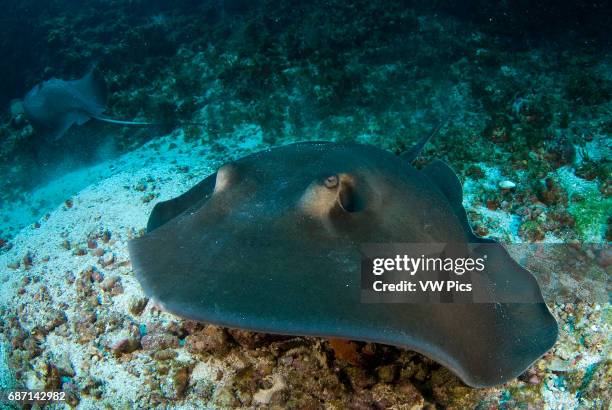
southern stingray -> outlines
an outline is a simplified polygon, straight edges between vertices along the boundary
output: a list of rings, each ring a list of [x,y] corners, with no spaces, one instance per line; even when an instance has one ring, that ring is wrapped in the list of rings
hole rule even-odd
[[[104,79],[97,69],[93,68],[79,80],[64,80],[53,78],[36,85],[27,93],[22,102],[24,112],[29,120],[39,132],[49,139],[55,140],[61,138],[73,124],[81,125],[92,119],[110,123],[131,126],[171,125],[164,123],[150,122],[128,121],[113,119],[104,115],[107,95],[107,89]],[[204,125],[200,123],[182,123],[178,125]]]
[[[185,318],[237,328],[291,335],[307,335],[384,343],[409,348],[434,359],[456,373],[466,384],[477,387],[501,384],[519,375],[555,343],[558,331],[533,276],[510,258],[499,243],[473,235],[463,207],[461,183],[449,166],[437,160],[419,171],[410,165],[428,139],[424,139],[402,157],[374,147],[349,143],[315,142],[298,143],[259,152],[227,164],[182,195],[156,205],[149,218],[146,234],[128,243],[134,271],[145,292],[171,312]],[[360,245],[366,243],[469,243],[490,246],[486,277],[495,289],[494,298],[505,293],[527,294],[532,303],[512,303],[501,297],[491,303],[427,303],[421,304],[381,303],[360,303]]]

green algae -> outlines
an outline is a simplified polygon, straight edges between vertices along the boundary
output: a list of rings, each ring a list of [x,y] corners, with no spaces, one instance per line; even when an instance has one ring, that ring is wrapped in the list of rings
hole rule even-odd
[[[545,407],[541,394],[541,385],[537,384],[514,383],[507,385],[507,389],[502,392],[500,399],[500,408],[525,408],[527,403],[534,408],[541,408]]]
[[[585,371],[583,378],[577,393],[576,392],[576,397],[579,398],[583,395],[583,393],[591,382],[599,364],[598,363],[594,363],[587,367]]]
[[[608,219],[612,208],[612,197],[606,197],[599,189],[597,181],[589,181],[576,176],[572,170],[566,166],[557,170],[556,177],[568,197],[567,211],[575,220],[575,229],[581,240],[588,242],[600,242],[604,238]]]
[[[520,232],[528,239],[533,242],[540,241],[544,239],[545,234],[539,222],[535,220],[527,220],[521,224],[520,228]]]
[[[603,234],[609,214],[612,209],[612,197],[604,198],[597,188],[590,187],[581,192],[581,196],[585,199],[583,201],[573,202],[568,206],[568,211],[574,218],[576,222],[576,228],[581,238],[586,241],[599,241]]]

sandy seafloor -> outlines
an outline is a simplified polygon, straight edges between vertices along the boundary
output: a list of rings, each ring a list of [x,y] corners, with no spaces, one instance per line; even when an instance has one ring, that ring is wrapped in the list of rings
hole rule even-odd
[[[558,303],[550,296],[549,305],[560,324],[560,337],[556,346],[521,378],[495,388],[473,389],[466,387],[449,372],[414,353],[400,349],[388,354],[382,346],[372,348],[395,357],[366,372],[351,360],[351,353],[333,358],[327,341],[309,338],[270,339],[247,333],[231,333],[219,328],[194,324],[170,315],[145,298],[131,270],[127,248],[128,240],[141,232],[155,203],[183,193],[226,161],[266,147],[256,128],[245,128],[234,140],[218,141],[228,149],[216,152],[204,143],[185,142],[180,131],[147,144],[112,161],[81,169],[38,188],[30,197],[47,199],[43,218],[31,221],[15,219],[24,204],[4,204],[5,224],[24,225],[10,241],[12,247],[0,254],[0,303],[3,322],[0,355],[0,382],[3,388],[15,386],[15,370],[19,373],[19,383],[29,388],[61,388],[69,393],[70,405],[83,409],[106,408],[186,408],[260,406],[319,408],[344,408],[362,403],[417,409],[432,403],[451,408],[473,407],[608,408],[610,397],[610,305],[597,301],[576,305]],[[519,242],[517,217],[481,206],[471,207],[471,199],[484,183],[494,187],[504,176],[488,167],[485,179],[469,180],[464,184],[466,209],[480,214],[492,236]]]

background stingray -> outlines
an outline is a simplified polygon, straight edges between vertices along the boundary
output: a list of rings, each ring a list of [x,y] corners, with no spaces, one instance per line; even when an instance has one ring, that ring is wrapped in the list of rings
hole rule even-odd
[[[228,326],[280,334],[309,335],[377,342],[406,347],[424,354],[453,370],[464,382],[472,386],[488,386],[502,383],[520,374],[556,342],[557,325],[547,308],[532,275],[514,262],[499,244],[489,256],[488,279],[496,286],[495,295],[523,294],[536,299],[537,303],[425,304],[361,304],[359,246],[363,243],[435,242],[456,243],[495,243],[473,235],[461,203],[461,186],[453,171],[440,160],[419,171],[409,165],[419,149],[412,150],[403,159],[371,146],[322,142],[292,144],[251,155],[224,166],[180,197],[158,204],[151,214],[146,235],[130,242],[130,253],[135,272],[146,293],[161,302],[169,311],[186,318]]]
[[[36,85],[27,93],[23,100],[23,108],[26,115],[36,128],[48,138],[53,140],[61,138],[73,124],[81,125],[93,118],[107,123],[131,126],[156,126],[171,125],[166,123],[129,121],[114,119],[104,116],[107,94],[106,85],[102,76],[96,69],[92,69],[80,79],[68,81],[54,78]],[[200,123],[188,122],[179,125],[204,125]]]

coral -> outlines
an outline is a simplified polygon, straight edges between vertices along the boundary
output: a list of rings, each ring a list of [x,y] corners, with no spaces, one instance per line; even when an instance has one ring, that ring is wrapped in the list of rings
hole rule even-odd
[[[357,366],[362,362],[362,357],[359,351],[359,345],[355,342],[346,340],[338,339],[332,339],[328,342],[330,346],[333,350],[336,358]]]
[[[559,187],[558,183],[552,178],[549,177],[545,179],[544,184],[540,185],[537,193],[540,200],[545,204],[549,206],[556,205],[560,202],[567,203],[567,197],[563,191]]]

